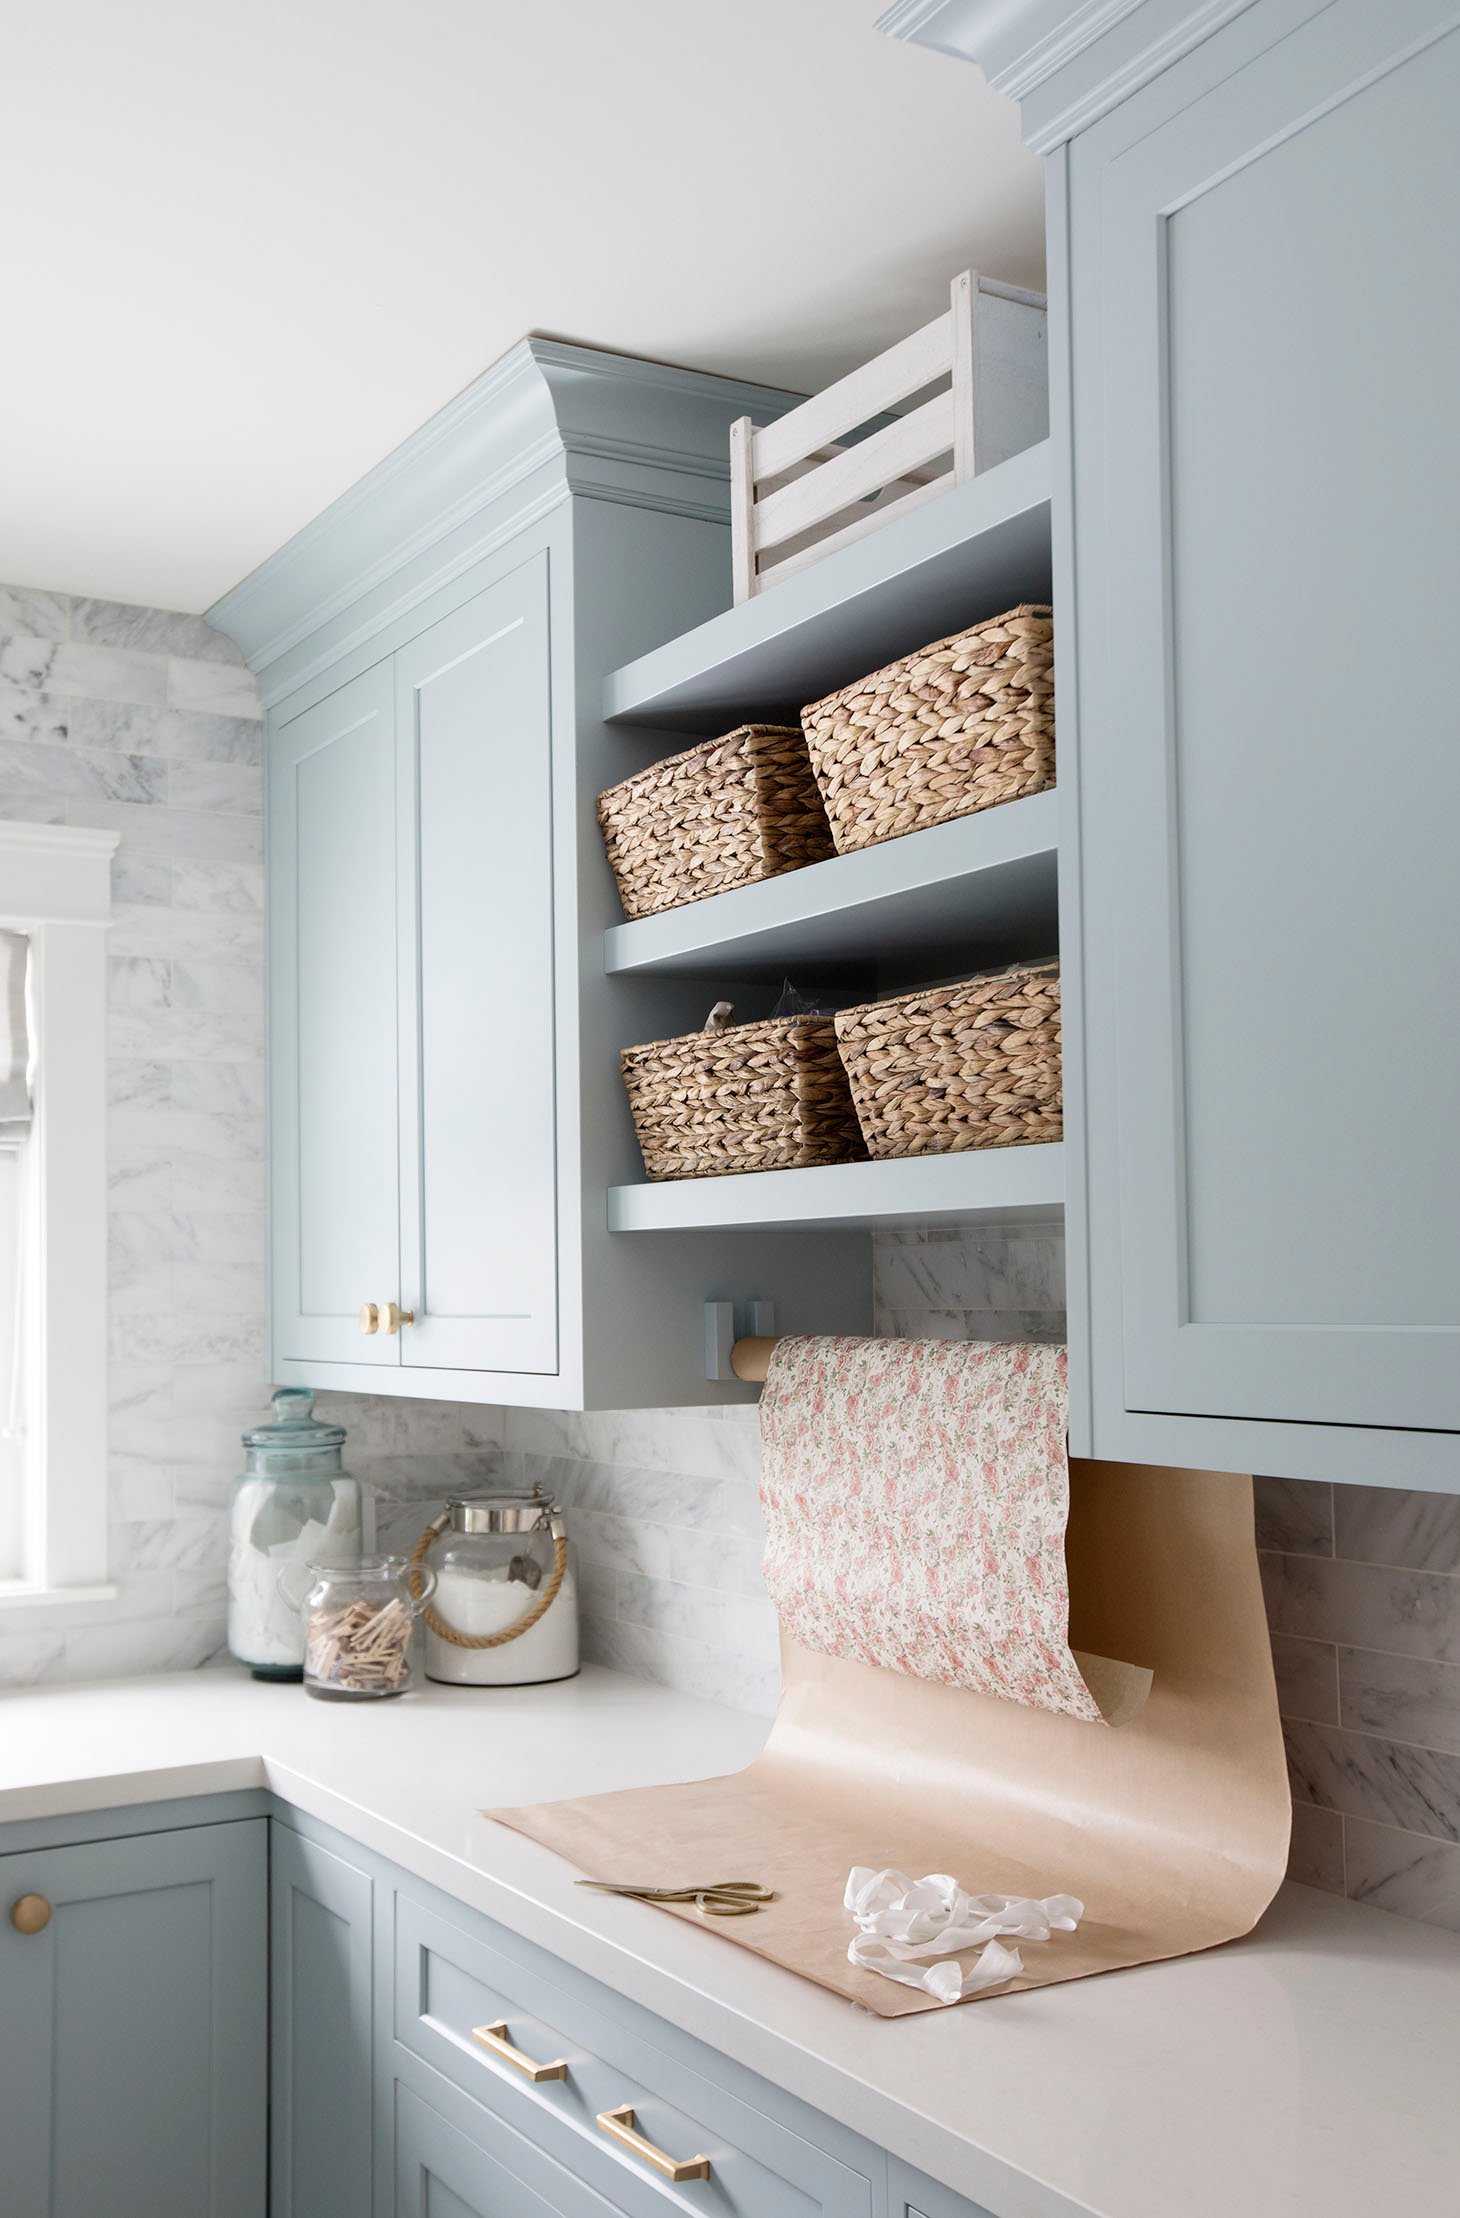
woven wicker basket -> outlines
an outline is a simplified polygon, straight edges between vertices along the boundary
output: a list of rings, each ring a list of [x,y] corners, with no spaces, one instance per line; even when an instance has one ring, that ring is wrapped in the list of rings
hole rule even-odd
[[[850,852],[1038,791],[1054,784],[1053,629],[1049,607],[1021,606],[931,645],[802,710],[802,723],[838,852]]]
[[[1059,1140],[1062,1133],[1060,981],[1057,963],[1027,966],[840,1012],[833,1021],[868,1151],[873,1158],[886,1159]]]
[[[697,1033],[624,1050],[620,1063],[649,1179],[664,1180],[808,1166],[862,1159],[865,1153],[831,1017],[793,1016]]]
[[[656,764],[601,794],[597,813],[626,914],[630,919],[647,916],[830,857],[835,849],[800,729],[748,724]]]

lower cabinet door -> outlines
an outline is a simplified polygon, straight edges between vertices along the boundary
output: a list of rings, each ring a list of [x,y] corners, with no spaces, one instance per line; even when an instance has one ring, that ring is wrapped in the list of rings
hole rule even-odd
[[[267,1821],[258,1819],[6,1855],[0,1861],[0,2211],[10,2218],[264,2218],[266,2206],[267,2020],[266,1964],[260,1944],[267,1913]]]
[[[401,2083],[395,2083],[396,2218],[616,2218],[616,2207],[488,2113],[481,2114],[479,2129],[468,2135]]]
[[[372,2053],[373,1885],[371,1877],[341,1856],[279,1823],[273,1823],[270,1899],[271,2021],[271,2218],[369,2218],[372,2193]]]

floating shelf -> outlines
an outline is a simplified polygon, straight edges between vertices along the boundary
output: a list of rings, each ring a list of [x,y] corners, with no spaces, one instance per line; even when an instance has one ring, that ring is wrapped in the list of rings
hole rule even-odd
[[[905,653],[1022,601],[1048,601],[1051,593],[1050,511],[1051,463],[1048,441],[1026,450],[781,583],[773,586],[608,676],[605,689],[605,718],[689,734],[721,732],[747,715],[799,707]]]
[[[605,938],[605,969],[613,975],[675,974],[738,979],[783,975],[791,968],[863,969],[923,963],[928,972],[990,966],[1017,956],[1051,954],[1057,948],[1057,793],[1051,790],[666,912],[609,929]]]
[[[873,1229],[905,1222],[948,1224],[1015,1222],[1059,1217],[1064,1201],[1063,1147],[1059,1142],[892,1161],[871,1162],[612,1187],[608,1193],[608,1223],[611,1231],[630,1232],[708,1228],[776,1229],[830,1227]]]

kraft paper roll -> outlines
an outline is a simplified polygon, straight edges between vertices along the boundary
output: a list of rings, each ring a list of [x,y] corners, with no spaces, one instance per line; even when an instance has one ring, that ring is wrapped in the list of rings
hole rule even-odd
[[[1022,1946],[1024,1968],[1005,1994],[1209,1948],[1250,1931],[1276,1891],[1286,1863],[1290,1804],[1253,1531],[1250,1477],[1077,1461],[1068,1466],[1069,1639],[1086,1659],[1137,1657],[1152,1674],[1148,1697],[1128,1723],[1114,1725],[812,1649],[783,1633],[783,1698],[764,1753],[743,1773],[487,1814],[555,1850],[586,1876],[687,1887],[732,1875],[762,1881],[779,1899],[754,1916],[721,1921],[667,1908],[888,2018],[944,2005],[846,1963],[852,1931],[842,1900],[852,1865],[950,1873],[973,1893],[1078,1896],[1086,1906],[1078,1932]],[[1082,1678],[1093,1689],[1099,1671],[1088,1660]]]

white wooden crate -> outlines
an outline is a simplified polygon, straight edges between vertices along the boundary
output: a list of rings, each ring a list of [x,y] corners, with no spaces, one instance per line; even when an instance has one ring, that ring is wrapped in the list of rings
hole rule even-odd
[[[737,603],[1048,435],[1048,398],[1045,297],[966,271],[953,281],[949,310],[763,429],[743,417],[731,426],[733,577]],[[848,446],[845,437],[936,382],[944,389]]]

